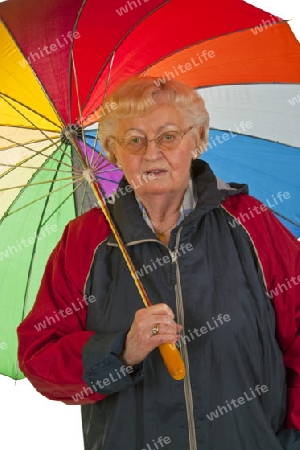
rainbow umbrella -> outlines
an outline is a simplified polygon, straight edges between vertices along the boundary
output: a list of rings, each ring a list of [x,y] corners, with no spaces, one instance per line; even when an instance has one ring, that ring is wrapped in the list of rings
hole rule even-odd
[[[161,84],[167,79],[179,79],[200,90],[206,101],[211,117],[211,137],[208,151],[204,156],[217,174],[226,181],[243,181],[249,184],[251,193],[267,203],[299,234],[300,217],[299,194],[299,178],[296,172],[300,142],[297,97],[300,80],[300,47],[287,23],[240,0],[212,0],[208,2],[186,0],[183,8],[182,1],[142,0],[84,0],[11,0],[0,5],[0,246],[0,372],[18,380],[24,376],[18,369],[16,328],[32,307],[49,254],[59,239],[67,222],[97,204],[88,183],[89,176],[95,176],[101,185],[99,189],[104,197],[116,189],[122,173],[107,161],[96,139],[97,120],[108,112],[100,108],[104,98],[124,79],[133,75],[159,75]]]

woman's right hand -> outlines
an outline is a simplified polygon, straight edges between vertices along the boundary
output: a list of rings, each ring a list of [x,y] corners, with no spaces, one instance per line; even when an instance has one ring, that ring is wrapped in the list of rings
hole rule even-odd
[[[133,366],[143,361],[151,351],[162,344],[170,342],[176,342],[179,338],[179,333],[183,327],[174,321],[174,313],[168,305],[162,303],[138,310],[135,315],[135,318],[127,335],[124,350],[120,358],[126,366]],[[152,331],[158,325],[158,334],[154,335]]]

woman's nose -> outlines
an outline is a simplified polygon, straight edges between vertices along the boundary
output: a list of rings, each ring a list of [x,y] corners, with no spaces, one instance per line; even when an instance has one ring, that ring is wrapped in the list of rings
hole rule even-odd
[[[161,154],[161,150],[157,145],[154,139],[150,139],[152,140],[148,140],[147,144],[147,148],[145,149],[144,156],[145,159],[151,159],[149,160],[157,159]]]

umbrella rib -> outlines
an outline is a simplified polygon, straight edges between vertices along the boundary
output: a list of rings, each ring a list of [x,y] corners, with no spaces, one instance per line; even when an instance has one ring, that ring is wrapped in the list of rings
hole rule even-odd
[[[50,155],[49,156],[43,155],[41,153],[48,149],[54,144],[52,142],[50,145],[43,149],[39,151],[32,149],[26,146],[30,144],[22,144],[14,143],[15,142],[7,138],[5,138],[5,139],[10,141],[20,147],[24,148],[36,154],[37,155],[41,155],[47,157],[47,158],[59,163],[59,160],[58,160],[54,158]],[[66,150],[61,149],[61,147],[57,147],[56,145],[56,151],[59,150],[71,159],[67,152],[66,151]],[[60,163],[70,168],[73,169],[73,166],[65,162]],[[7,149],[5,149],[0,150],[3,151]],[[1,139],[3,137],[1,136],[0,136]],[[1,179],[1,175],[0,177]]]
[[[11,166],[14,166],[12,167],[2,174],[0,175],[0,179],[7,175],[7,174],[20,167],[21,167],[21,165],[29,160],[34,158],[36,155],[40,155],[46,158],[46,160],[52,160],[56,162],[58,162],[59,161],[55,158],[53,158],[50,156],[45,155],[40,152],[35,152],[37,153],[29,158],[28,158],[21,162]],[[67,168],[68,167],[73,170],[74,170],[73,167],[66,163],[64,164]],[[81,171],[79,169],[77,173],[81,173]],[[39,170],[44,168],[41,167],[37,168],[39,169]],[[8,164],[5,165],[9,166]],[[30,150],[29,148],[28,150]]]
[[[100,167],[102,171],[105,167],[107,167],[111,164],[108,160],[104,159],[106,160],[102,160],[102,162],[101,162],[99,167]],[[103,164],[102,166],[100,165]]]
[[[180,48],[170,52],[169,54],[163,56],[150,64],[145,68],[140,71],[137,75],[147,76],[148,70],[159,63],[185,50],[190,49],[199,45],[205,42],[209,42],[225,37],[238,33],[242,33],[250,30],[253,28],[245,28],[240,30],[231,31],[218,35],[212,36],[208,39],[198,41],[191,44],[188,44]],[[288,20],[281,20],[275,24],[277,25],[285,23],[288,23]],[[247,40],[247,36],[243,36],[243,41]],[[194,87],[194,89],[198,89],[204,87],[200,85],[198,88]],[[232,48],[236,45],[232,44],[231,43],[230,47]],[[205,86],[205,87],[212,87],[210,86]],[[219,84],[215,86],[219,86]],[[214,86],[216,85],[211,85]]]
[[[35,72],[32,66],[30,68],[35,77],[38,82],[39,85],[52,108],[56,116],[61,123],[64,124],[63,120],[59,115],[48,93],[45,88],[42,84],[39,78]],[[24,53],[19,44],[12,33],[3,20],[1,20],[2,23],[10,37],[13,41],[16,47],[22,55],[24,59],[28,60],[24,54]],[[51,123],[51,121],[47,118],[45,118],[47,121]],[[58,125],[54,123],[54,125],[56,125],[57,126]]]
[[[101,156],[103,156],[103,149],[101,146],[99,152],[96,151],[97,141],[97,133],[96,131],[95,136],[89,135],[85,135],[91,139],[95,139],[94,140],[92,148],[92,156],[90,160],[90,163],[91,167],[95,167],[95,165],[100,157]],[[95,155],[97,152],[97,156],[95,162],[94,159]]]
[[[5,214],[1,217],[0,218],[0,225],[1,225],[6,216],[13,210],[13,208],[17,206],[17,203],[22,195],[24,191],[24,187],[23,189],[21,189],[8,207]],[[31,177],[28,181],[28,184],[31,180],[32,182],[38,175],[38,171],[34,172]],[[49,158],[41,164],[41,167],[45,167],[49,162]],[[64,155],[64,154],[61,154],[60,157],[62,161],[65,156]],[[54,153],[54,154],[58,152],[58,150],[57,149]],[[58,166],[56,167],[59,167],[59,163],[58,161]]]
[[[0,91],[0,95],[6,103],[8,103],[11,107],[15,109],[19,112],[15,107],[15,106],[10,103],[7,99],[9,99],[21,106],[27,109],[46,121],[53,125],[60,130],[60,128],[57,123],[56,123],[52,121],[42,114],[28,106],[19,101],[15,98],[1,92]],[[46,130],[49,131],[54,131],[52,130]]]
[[[9,187],[3,188],[0,189],[0,192],[14,189],[27,188],[34,186],[41,185],[49,183],[54,183],[60,181],[64,181],[72,179],[73,180],[77,181],[82,178],[77,177],[78,178],[77,180],[75,175],[70,177],[60,178],[59,179],[47,180],[39,182],[34,183],[30,183],[22,185]]]
[[[94,135],[90,134],[89,133],[86,129],[85,134],[85,136],[90,139],[94,139],[96,137]]]
[[[72,57],[73,53],[74,43],[74,38],[71,42],[69,57],[69,61],[68,80],[69,102],[68,103],[68,113],[69,123],[72,123],[72,114],[71,110],[72,100],[72,90],[71,86],[72,80]],[[79,21],[79,19],[83,10],[87,0],[83,0],[83,1],[78,11],[76,19],[74,23],[73,30],[73,36],[75,32],[76,32]]]
[[[98,163],[100,159],[100,157],[103,157],[104,158],[103,154],[103,150],[102,147],[100,153],[99,151],[96,159],[93,163],[93,167],[97,167],[98,165]],[[99,169],[101,166],[102,162],[100,162],[100,164]]]
[[[92,154],[89,162],[91,167],[91,168],[95,168],[95,163],[98,159],[100,155],[101,156],[103,155],[103,151],[102,147],[100,147],[100,151],[96,151],[97,139],[97,131],[95,135],[96,136],[91,135],[86,132],[85,131],[85,136],[86,138],[93,139],[93,146],[89,146],[92,148]],[[97,154],[96,160],[94,161],[95,154]]]
[[[36,141],[21,143],[17,142],[5,136],[1,135],[0,134],[0,139],[6,140],[7,141],[13,144],[13,146],[20,146],[27,149],[28,147],[25,146],[36,143],[40,143],[47,140],[47,141],[50,140],[52,145],[53,145],[53,143],[50,138],[49,139],[46,135],[46,139],[42,139],[38,141]],[[3,147],[0,151],[8,150],[14,147],[10,146],[8,147]],[[60,139],[60,135],[56,137],[53,138],[58,140]],[[50,146],[46,148],[48,148],[51,146],[49,145]]]
[[[32,271],[35,254],[38,241],[38,239],[36,239],[34,243],[33,251],[32,251],[30,263],[28,270],[28,273],[26,287],[24,294],[24,298],[22,316],[22,320],[24,319],[25,313],[27,307],[28,299],[28,293],[30,282]],[[49,192],[44,204],[43,209],[37,229],[36,234],[37,238],[39,234],[41,229],[41,225],[43,221],[49,201],[50,195],[54,192],[53,189],[53,184],[49,187]],[[61,155],[61,161],[64,156],[65,155]],[[57,169],[59,170],[60,166],[58,165]]]
[[[105,168],[106,167],[113,164],[106,160],[101,160],[103,161],[95,161],[95,165],[94,163],[93,168],[95,171],[96,172],[104,172],[117,171],[121,169],[116,168],[104,170]]]
[[[0,92],[0,97],[4,98],[4,100],[18,113],[34,127],[34,129],[38,130],[40,131],[42,135],[44,135],[46,139],[51,141],[56,147],[58,149],[57,143],[53,141],[53,139],[48,136],[47,135],[44,131],[39,128],[29,119],[20,111],[13,105],[11,105],[9,101],[5,98],[3,96]],[[69,155],[67,156],[71,159]]]
[[[269,138],[256,136],[255,135],[239,133],[236,131],[226,129],[228,130],[223,130],[219,128],[210,127],[210,130],[219,131],[229,132],[238,136],[254,139],[261,140],[284,146],[297,150],[297,151],[300,150],[299,146],[295,147],[294,145],[280,142],[273,140]]]
[[[72,191],[59,205],[47,218],[42,224],[41,227],[43,227],[50,219],[61,207],[76,191],[84,182],[83,178],[82,180]]]
[[[47,160],[51,160],[60,163],[58,164],[63,164],[67,167],[71,168],[74,173],[79,174],[83,173],[82,172],[79,168],[75,168],[67,163],[61,162],[58,159],[54,158],[50,155],[45,155],[41,153],[45,151],[48,149],[53,145],[51,144],[42,150],[40,151],[36,151],[25,146],[21,144],[20,146],[23,147],[28,150],[35,152],[35,155],[30,157],[26,158],[22,161],[13,165],[7,164],[0,164],[0,166],[5,166],[13,168],[9,170],[0,175],[0,179],[4,176],[11,172],[15,169],[21,166],[23,167],[21,168],[30,168],[22,165],[23,164],[34,158],[36,155],[40,155],[44,156]],[[45,170],[50,171],[55,171],[58,169],[53,169],[45,168],[41,166],[37,167],[32,167],[32,169]],[[71,171],[61,170],[59,171],[68,173]],[[1,156],[1,152],[0,150],[0,154]]]
[[[102,103],[102,105],[106,98],[110,80],[111,76],[112,69],[115,56],[115,51],[114,51],[111,58],[109,68],[109,72],[106,81],[105,89],[103,98]],[[97,142],[97,132],[96,132],[93,146],[92,159],[93,160],[94,155]],[[102,155],[103,150],[101,146],[101,152],[99,152],[99,154],[101,153]],[[97,159],[99,156],[98,154]]]
[[[117,43],[114,48],[110,53],[113,56],[118,48],[120,47],[123,42],[129,35],[132,31],[134,29],[140,25],[146,18],[154,13],[159,9],[164,6],[172,0],[166,0],[165,2],[150,12],[133,25],[120,39]],[[97,75],[95,78],[93,83],[87,96],[87,98],[89,98],[94,89],[98,82],[100,77],[104,71],[111,58],[110,54],[106,59],[102,66],[99,70]],[[84,104],[84,108],[86,105],[87,100]],[[105,95],[107,93],[104,93],[104,97]],[[104,100],[105,96],[103,99]]]
[[[99,180],[108,181],[111,183],[113,183],[117,185],[121,182],[114,180],[109,179],[111,178],[97,177],[101,179]]]
[[[4,167],[8,167],[13,168],[15,169],[19,167],[29,169],[34,169],[40,171],[52,171],[56,172],[57,170],[58,169],[53,169],[41,167],[39,166],[35,167],[31,166],[23,166],[24,162],[21,162],[15,165],[9,164],[1,164],[0,162],[0,166]],[[69,171],[60,169],[60,172],[66,173],[70,173]],[[80,171],[78,171],[74,170],[74,174],[80,174]]]
[[[119,168],[115,168],[103,170],[102,170],[100,165],[97,169],[96,167],[96,172],[101,171],[101,173],[115,172],[119,172],[120,170]]]
[[[113,168],[104,170],[102,171],[105,172],[111,172],[120,171],[120,169],[116,167]]]
[[[136,28],[150,16],[156,13],[156,11],[157,11],[162,8],[166,5],[172,1],[170,0],[165,0],[164,3],[163,3],[159,5],[154,9],[150,11],[145,15],[129,29],[127,31],[120,39],[116,44],[114,47],[113,51],[109,53],[115,53],[116,51],[131,33]],[[87,96],[85,97],[88,99],[96,86],[100,77],[104,71],[109,61],[110,56],[108,56],[106,60],[103,64],[101,68],[99,70],[97,76],[96,76]],[[87,99],[83,105],[84,108],[86,105],[87,101]],[[96,108],[91,114],[91,115],[98,110]]]
[[[91,166],[93,165],[95,153],[96,153],[97,137],[97,132],[95,135],[93,144],[92,149],[92,153],[90,161]],[[103,153],[102,146],[101,149],[98,153],[97,157],[98,159],[99,154],[102,154]]]
[[[82,116],[82,112],[79,94],[79,90],[77,74],[75,64],[73,52],[73,48],[71,56],[73,72],[74,76],[75,86],[77,98],[77,102],[80,119],[80,125],[82,133],[84,148],[84,153],[86,165],[88,168],[90,165],[88,159],[87,153],[87,149],[84,131],[83,128]]]
[[[119,185],[119,181],[109,179],[99,176],[97,177],[104,181],[109,181],[107,182],[113,183],[117,185]]]
[[[82,196],[81,203],[79,211],[80,211],[79,215],[81,215],[83,210],[84,203],[87,191],[88,184],[87,181],[84,185],[84,191]]]
[[[19,211],[43,199],[44,198],[48,197],[53,194],[73,184],[73,180],[72,182],[66,184],[57,189],[53,190],[53,191],[38,198],[28,203],[17,209],[7,213],[4,213],[2,220],[6,217],[10,216]]]
[[[300,228],[300,224],[296,222],[291,219],[288,218],[284,215],[280,213],[272,208],[272,209],[269,210],[273,212],[276,214],[292,224],[298,227],[299,228]]]
[[[109,68],[109,72],[106,81],[105,89],[103,98],[102,103],[102,105],[106,97],[109,85],[112,68],[115,56],[115,51],[114,51],[111,57]],[[94,160],[95,151],[97,143],[97,131],[95,134],[94,141],[92,149],[92,152],[91,165],[94,163],[93,158]],[[103,153],[103,150],[101,146],[101,150],[98,154],[95,163]]]
[[[105,101],[107,94],[108,89],[111,76],[111,73],[114,60],[115,56],[115,51],[114,51],[111,57],[109,68],[108,76],[107,76],[105,88],[102,104]]]
[[[16,145],[21,146],[19,145],[24,145],[37,144],[45,141],[45,139],[43,138],[35,140],[28,141],[23,143],[24,144],[19,144],[16,142],[6,137],[2,136],[0,136],[0,138],[1,138],[8,141],[12,143],[12,144],[13,145],[0,148],[0,152],[6,150],[8,150],[15,147]],[[54,136],[51,137],[54,139],[59,139],[60,137],[59,133],[58,135]]]

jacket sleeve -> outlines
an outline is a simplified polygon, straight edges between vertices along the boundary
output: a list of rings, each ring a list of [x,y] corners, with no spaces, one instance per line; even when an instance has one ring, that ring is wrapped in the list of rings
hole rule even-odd
[[[125,366],[118,357],[122,353],[126,339],[127,331],[123,332],[97,333],[90,338],[83,349],[83,359],[84,373],[83,377],[87,384],[93,389],[97,389],[98,392],[106,395],[118,392],[134,385],[144,378],[144,362],[133,366]]]
[[[19,347],[18,352],[20,369],[38,391],[49,399],[62,401],[68,404],[78,404],[93,403],[104,398],[104,394],[88,386],[84,381],[82,355],[84,346],[91,340],[89,347],[93,347],[93,355],[94,361],[106,360],[111,358],[110,352],[112,345],[107,339],[103,346],[98,338],[98,347],[91,344],[96,342],[99,335],[91,331],[86,331],[86,319],[88,303],[95,301],[95,297],[87,297],[84,293],[85,282],[89,272],[95,249],[99,245],[105,240],[109,233],[109,228],[102,214],[99,209],[95,209],[69,223],[65,230],[61,239],[48,260],[36,301],[32,310],[18,328]],[[117,368],[123,364],[115,357],[115,367],[110,369]],[[126,371],[127,382],[133,380],[132,374]],[[111,343],[116,338],[111,336]]]
[[[225,209],[237,219],[245,217],[247,212],[253,211],[248,220],[240,221],[252,241],[260,263],[264,277],[268,296],[273,304],[276,317],[276,337],[283,354],[283,358],[287,374],[287,411],[286,428],[300,430],[300,244],[296,239],[261,202],[248,195],[241,195],[239,199],[229,196],[224,205]],[[287,429],[283,436],[286,443],[285,450],[292,450],[296,439],[300,449],[300,431],[289,433]]]
[[[40,393],[52,400],[60,400],[68,404],[78,404],[91,403],[102,399],[103,395],[95,394],[79,396],[86,386],[83,381],[82,348],[94,333],[85,329],[87,305],[87,300],[84,296],[82,286],[78,286],[74,281],[66,260],[66,250],[69,238],[69,224],[61,239],[48,260],[39,291],[33,309],[18,328],[19,347],[18,354],[20,367],[24,374]]]
[[[127,388],[138,382],[143,376],[143,364],[132,367],[125,367],[119,358],[124,346],[127,332],[106,334],[99,332],[87,331],[86,322],[88,305],[97,299],[93,296],[87,297],[84,293],[85,285],[94,256],[95,249],[105,241],[110,231],[105,219],[99,209],[94,209],[69,223],[65,230],[61,239],[48,260],[39,291],[33,309],[18,328],[19,347],[18,352],[20,369],[38,391],[49,399],[62,401],[68,404],[81,404],[98,402],[107,395]]]

